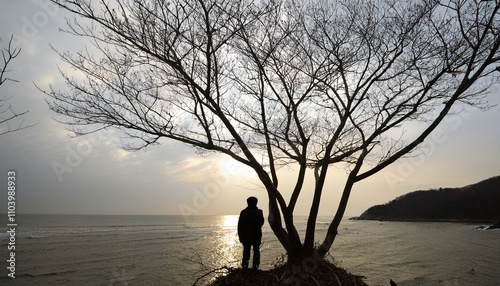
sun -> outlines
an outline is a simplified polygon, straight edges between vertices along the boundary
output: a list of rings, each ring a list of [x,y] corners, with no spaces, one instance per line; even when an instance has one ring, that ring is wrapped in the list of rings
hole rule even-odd
[[[229,228],[233,228],[237,227],[238,223],[239,216],[237,215],[225,215],[224,218],[223,222],[223,226],[225,229]]]

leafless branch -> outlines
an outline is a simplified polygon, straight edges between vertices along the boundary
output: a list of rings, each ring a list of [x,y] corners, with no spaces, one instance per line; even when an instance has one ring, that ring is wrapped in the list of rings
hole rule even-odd
[[[0,98],[0,136],[5,134],[14,132],[19,131],[33,126],[37,124],[25,124],[24,120],[18,121],[17,119],[21,118],[24,115],[30,111],[16,112],[9,103],[12,97],[7,95]],[[3,64],[0,67],[0,86],[8,81],[17,82],[19,81],[6,76],[9,71],[8,67],[12,60],[16,58],[21,52],[21,48],[12,46],[14,36],[12,35],[9,40],[7,46],[1,50]]]

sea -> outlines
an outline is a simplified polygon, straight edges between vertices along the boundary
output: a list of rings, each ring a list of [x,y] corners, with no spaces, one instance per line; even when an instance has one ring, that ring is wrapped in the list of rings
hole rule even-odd
[[[71,215],[18,215],[15,230],[15,278],[9,277],[9,266],[11,238],[7,224],[0,225],[0,285],[131,285],[206,285],[219,272],[214,270],[240,266],[242,248],[237,237],[237,216],[167,216]],[[388,285],[391,278],[399,286],[437,285],[456,286],[477,285],[488,286],[500,286],[500,230],[478,230],[478,224],[463,223],[397,222],[362,221],[345,218],[340,225],[337,238],[328,258],[352,273],[366,277],[365,282],[370,285]],[[261,269],[269,269],[284,259],[284,251],[266,222],[263,233]],[[317,227],[317,240],[322,240],[328,226],[329,218],[319,217]],[[306,217],[296,217],[299,233],[305,233]]]

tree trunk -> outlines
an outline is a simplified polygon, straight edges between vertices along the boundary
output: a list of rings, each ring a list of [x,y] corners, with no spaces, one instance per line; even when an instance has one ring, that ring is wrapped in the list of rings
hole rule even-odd
[[[280,210],[275,196],[273,190],[268,190],[269,204],[269,212],[268,221],[272,230],[278,239],[285,249],[289,256],[294,256],[299,254],[302,250],[302,246],[299,235],[294,225],[293,218],[293,214],[283,211],[286,230],[283,228]]]
[[[336,213],[331,223],[328,228],[326,236],[324,240],[317,250],[317,254],[319,257],[323,257],[327,254],[331,247],[337,235],[339,225],[345,213],[350,194],[352,190],[353,186],[356,181],[356,177],[361,168],[364,159],[369,152],[365,149],[360,156],[360,160],[356,164],[353,170],[351,171],[345,184],[341,199]]]
[[[348,200],[354,183],[354,179],[350,176],[344,187],[343,193],[335,216],[328,228],[326,236],[324,240],[317,250],[317,256],[323,257],[327,254],[331,247],[338,233],[338,228],[341,221],[344,215]]]
[[[277,200],[272,190],[267,190],[269,201],[269,210],[268,221],[271,228],[276,236],[287,252],[287,253],[292,251],[292,247],[290,238],[288,234],[283,227],[282,224],[280,212],[278,205]]]
[[[316,181],[315,188],[312,205],[310,211],[307,223],[306,235],[305,239],[304,244],[305,251],[311,254],[314,252],[314,248],[315,228],[317,220],[317,216],[319,211],[319,207],[321,199],[322,191],[323,190],[328,168],[328,164],[324,163],[318,176],[316,176]]]

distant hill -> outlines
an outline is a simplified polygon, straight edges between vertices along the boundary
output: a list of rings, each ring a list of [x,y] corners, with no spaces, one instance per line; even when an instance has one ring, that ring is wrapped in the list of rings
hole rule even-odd
[[[385,204],[371,207],[364,212],[356,219],[369,220],[394,220],[437,221],[500,221],[500,175],[480,182],[475,184],[459,188],[443,188],[424,191],[420,190],[403,195]]]

